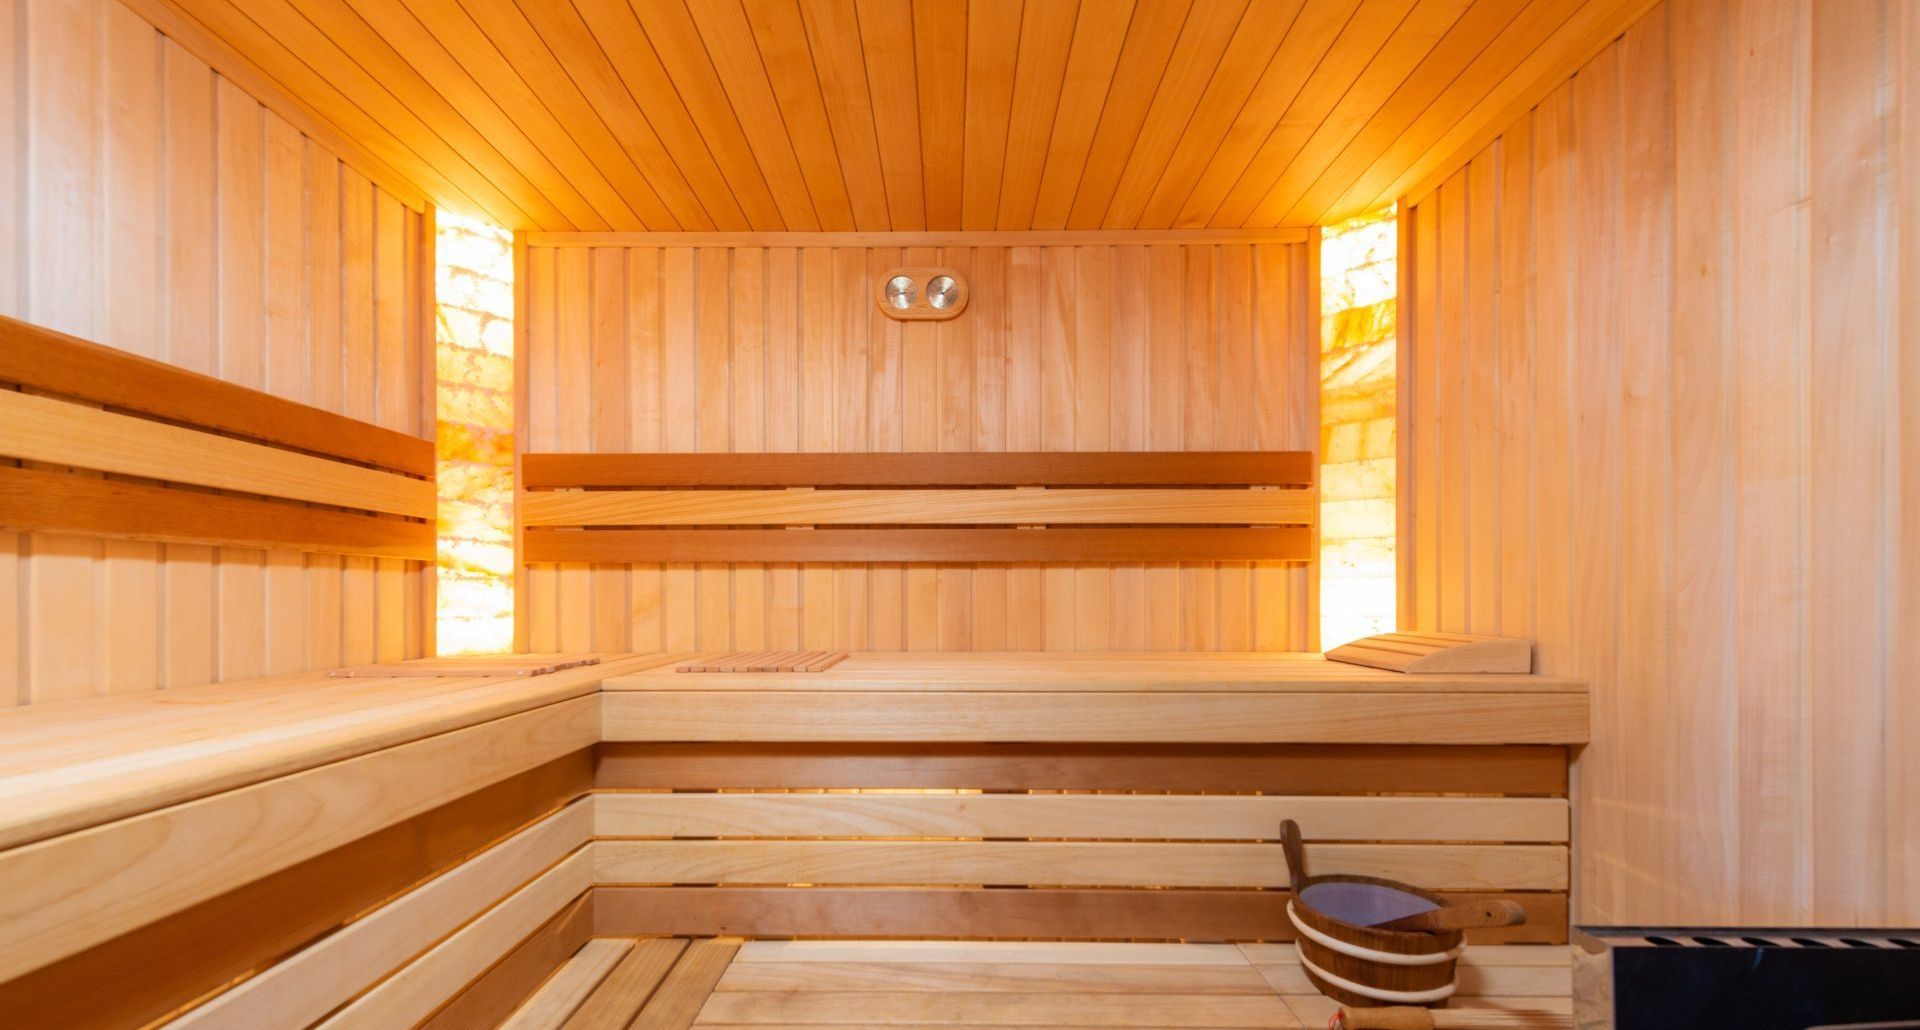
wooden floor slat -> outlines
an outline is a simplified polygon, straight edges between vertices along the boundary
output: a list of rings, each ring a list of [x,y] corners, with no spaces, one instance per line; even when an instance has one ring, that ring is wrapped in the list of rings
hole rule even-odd
[[[666,978],[630,1025],[630,1030],[685,1030],[693,1025],[741,946],[738,940],[710,938],[695,941],[688,946]]]
[[[687,941],[679,939],[639,940],[601,984],[564,1024],[565,1030],[624,1030],[664,980],[686,949]]]
[[[1042,962],[879,962],[736,962],[718,984],[717,991],[957,991],[1015,993],[1049,990],[1102,993],[1267,995],[1273,992],[1254,969],[1245,965],[1048,963]]]
[[[1181,944],[936,940],[693,941],[673,964],[679,941],[641,940],[567,1026],[623,1027],[660,970],[673,965],[633,1027],[781,1030],[894,1027],[953,1030],[1023,1027],[1167,1030],[1323,1027],[1336,1006],[1304,981],[1292,945]],[[1460,991],[1450,1008],[1538,1013],[1546,1026],[1563,1026],[1570,1017],[1570,952],[1565,946],[1487,946],[1468,949],[1461,965]],[[633,992],[615,981],[644,964],[653,969]],[[603,1021],[584,1023],[588,1009],[627,989],[625,1002],[603,1004]]]
[[[561,966],[549,980],[501,1024],[499,1030],[558,1030],[633,949],[633,941],[615,938],[598,938],[588,942]]]
[[[1050,1027],[1070,1026],[1271,1028],[1296,1026],[1277,996],[1157,994],[1015,993],[928,991],[853,992],[811,991],[803,992],[721,992],[708,999],[700,1024],[841,1023],[875,1026],[917,1026],[949,1024]]]

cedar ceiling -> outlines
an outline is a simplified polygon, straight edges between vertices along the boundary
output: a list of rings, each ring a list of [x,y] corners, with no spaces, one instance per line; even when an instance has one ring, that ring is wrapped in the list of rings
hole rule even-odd
[[[1326,223],[1392,201],[1486,139],[1625,28],[1650,0],[469,0],[162,0],[227,50],[442,204],[526,230],[774,231],[1257,228]]]

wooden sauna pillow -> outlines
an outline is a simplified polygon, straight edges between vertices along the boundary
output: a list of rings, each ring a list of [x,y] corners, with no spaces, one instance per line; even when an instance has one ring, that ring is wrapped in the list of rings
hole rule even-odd
[[[1508,638],[1436,633],[1386,633],[1359,639],[1324,653],[1328,660],[1404,673],[1477,674],[1527,674],[1531,672],[1532,650],[1529,641]]]

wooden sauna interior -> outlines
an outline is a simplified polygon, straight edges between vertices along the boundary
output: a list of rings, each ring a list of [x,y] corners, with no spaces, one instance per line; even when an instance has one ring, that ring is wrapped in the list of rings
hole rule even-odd
[[[1569,941],[1577,927],[1899,928],[1920,922],[1920,5],[1909,0],[0,0],[0,946],[0,1027],[1287,1027],[1324,1025],[1330,1011],[1295,955],[1278,823],[1297,819],[1316,867],[1522,905],[1524,925],[1471,932],[1453,1004],[1571,1026]],[[1376,535],[1394,564],[1383,622],[1442,649],[1471,636],[1531,644],[1530,672],[1395,671],[1323,657],[1343,534]],[[1392,216],[1382,392],[1352,417],[1323,254],[1353,218]],[[448,511],[465,504],[498,538],[499,654],[458,654],[447,620],[472,600]],[[1386,497],[1357,505],[1326,472],[1356,455],[1359,420]],[[917,318],[894,318],[885,285],[905,269]],[[502,318],[471,322],[474,283],[496,290]],[[965,306],[935,308],[933,275],[955,278]],[[452,409],[502,420],[481,434]]]

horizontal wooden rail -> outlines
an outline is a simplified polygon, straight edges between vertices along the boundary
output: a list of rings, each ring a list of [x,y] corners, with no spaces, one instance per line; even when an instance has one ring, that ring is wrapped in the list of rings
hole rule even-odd
[[[1300,451],[1260,451],[1252,452],[1092,452],[930,453],[526,454],[522,461],[522,485],[524,489],[756,487],[971,487],[994,486],[1116,487],[1175,486],[1312,486],[1314,479],[1313,454]]]
[[[0,531],[48,533],[429,561],[434,559],[436,503],[434,443],[21,322],[0,317]]]
[[[108,406],[426,478],[434,476],[434,445],[429,441],[9,318],[0,317],[0,381]]]
[[[1020,489],[971,490],[757,490],[659,491],[574,491],[528,494],[523,501],[522,523],[529,526],[857,525],[950,524],[1304,524],[1312,520],[1313,497],[1304,490]]]
[[[523,533],[522,561],[528,564],[666,562],[871,562],[896,563],[963,562],[1099,562],[1308,561],[1312,559],[1311,531],[1304,527],[1259,529],[1207,528],[909,529],[620,529],[578,530],[530,528]]]
[[[0,456],[262,495],[425,518],[436,515],[435,486],[431,482],[41,396],[0,389]]]
[[[426,561],[435,560],[435,527],[431,523],[373,516],[54,472],[0,466],[0,525],[15,531],[61,533],[180,543],[216,543],[234,546]]]
[[[688,562],[861,563],[1312,561],[1314,455],[1307,452],[1051,452],[1043,453],[932,453],[524,454],[519,514],[524,533],[521,560],[527,564]]]
[[[779,742],[741,743],[603,743],[596,752],[596,786],[620,790],[814,790],[862,787],[961,790],[1169,791],[1199,794],[1249,791],[1293,795],[1392,793],[1446,793],[1565,798],[1568,787],[1566,748],[1546,745],[1483,745],[1247,744],[1017,743],[881,741],[861,743]]]

